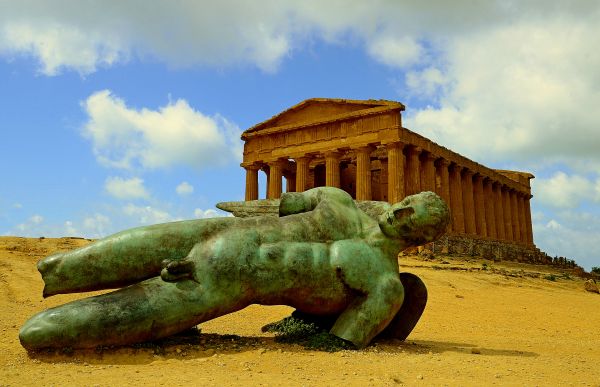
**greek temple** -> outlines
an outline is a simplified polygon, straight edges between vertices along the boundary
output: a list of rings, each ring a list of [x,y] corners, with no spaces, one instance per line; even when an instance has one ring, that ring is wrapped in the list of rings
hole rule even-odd
[[[450,205],[452,221],[447,233],[445,249],[465,250],[464,245],[477,241],[480,247],[491,251],[496,247],[514,246],[502,255],[517,259],[525,256],[530,260],[539,260],[540,251],[534,247],[530,205],[531,195],[530,179],[535,177],[527,172],[492,169],[482,165],[436,143],[402,126],[402,112],[406,107],[400,102],[382,100],[357,100],[314,98],[304,101],[243,132],[244,149],[242,166],[246,172],[245,201],[259,199],[259,171],[266,173],[266,199],[278,199],[284,189],[298,192],[315,187],[330,186],[341,188],[357,200],[379,200],[394,203],[408,195],[422,191],[434,191]]]

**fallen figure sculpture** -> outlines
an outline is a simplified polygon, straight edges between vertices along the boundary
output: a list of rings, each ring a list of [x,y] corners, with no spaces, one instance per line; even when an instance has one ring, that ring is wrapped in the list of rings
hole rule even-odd
[[[443,234],[449,221],[448,207],[439,196],[429,191],[412,195],[393,205],[382,202],[372,202],[365,211],[359,209],[348,193],[336,188],[320,187],[300,193],[284,193],[279,204],[279,217],[217,218],[174,222],[126,230],[75,250],[50,256],[40,261],[38,267],[44,281],[44,298],[56,294],[124,287],[110,293],[74,301],[39,313],[26,322],[20,332],[21,345],[30,350],[49,348],[93,348],[98,346],[123,345],[162,338],[184,331],[202,322],[240,310],[251,304],[275,305],[280,304],[296,307],[297,314],[324,322],[332,334],[362,348],[379,334],[404,339],[417,323],[425,306],[427,295],[425,286],[416,276],[406,273],[400,274],[396,255],[405,248],[433,241]]]

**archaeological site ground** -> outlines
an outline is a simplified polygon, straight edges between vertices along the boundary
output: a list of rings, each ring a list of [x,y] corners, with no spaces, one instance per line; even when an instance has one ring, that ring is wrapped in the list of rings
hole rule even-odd
[[[573,270],[518,262],[485,260],[470,256],[400,257],[401,270],[415,273],[423,279],[429,290],[429,303],[421,320],[405,342],[380,341],[363,350],[345,350],[334,352],[311,350],[297,344],[278,343],[272,334],[261,333],[261,326],[288,316],[291,308],[252,306],[240,312],[202,324],[200,334],[177,337],[160,342],[120,348],[28,354],[18,342],[19,327],[35,312],[90,294],[63,295],[42,299],[41,295],[43,284],[35,267],[37,260],[55,251],[72,249],[90,242],[82,239],[34,239],[2,237],[0,241],[0,330],[0,386],[42,385],[67,386],[71,385],[102,386],[145,385],[256,385],[273,386],[346,385],[350,386],[413,385],[600,385],[600,336],[597,328],[600,321],[600,295],[585,291],[583,280],[574,275]]]

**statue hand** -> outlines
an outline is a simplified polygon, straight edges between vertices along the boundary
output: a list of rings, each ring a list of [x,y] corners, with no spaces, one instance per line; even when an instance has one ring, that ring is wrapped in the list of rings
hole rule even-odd
[[[188,278],[192,277],[195,269],[194,262],[187,258],[180,260],[165,260],[162,262],[164,267],[161,271],[161,277],[164,281],[171,282],[177,281],[184,278]]]
[[[280,200],[279,209],[279,215],[280,217],[293,214],[302,213],[308,211],[306,200],[303,193],[291,192],[283,193]]]

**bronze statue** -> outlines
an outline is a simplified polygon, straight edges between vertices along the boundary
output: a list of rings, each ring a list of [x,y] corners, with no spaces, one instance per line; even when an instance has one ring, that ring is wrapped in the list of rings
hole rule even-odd
[[[103,345],[121,345],[162,338],[183,331],[203,322],[241,309],[253,303],[268,305],[283,304],[294,307],[301,314],[332,320],[331,333],[362,348],[380,333],[404,339],[419,319],[426,301],[426,288],[417,277],[406,273],[399,275],[397,254],[405,248],[433,241],[443,234],[449,221],[448,206],[432,191],[406,197],[401,203],[370,202],[365,211],[359,209],[348,193],[336,188],[320,187],[303,192],[283,194],[279,206],[279,217],[223,218],[203,219],[162,224],[123,231],[76,250],[47,257],[37,264],[45,284],[43,296],[126,286],[111,293],[79,300],[41,312],[26,322],[20,332],[21,344],[28,349],[55,348],[88,348]]]

